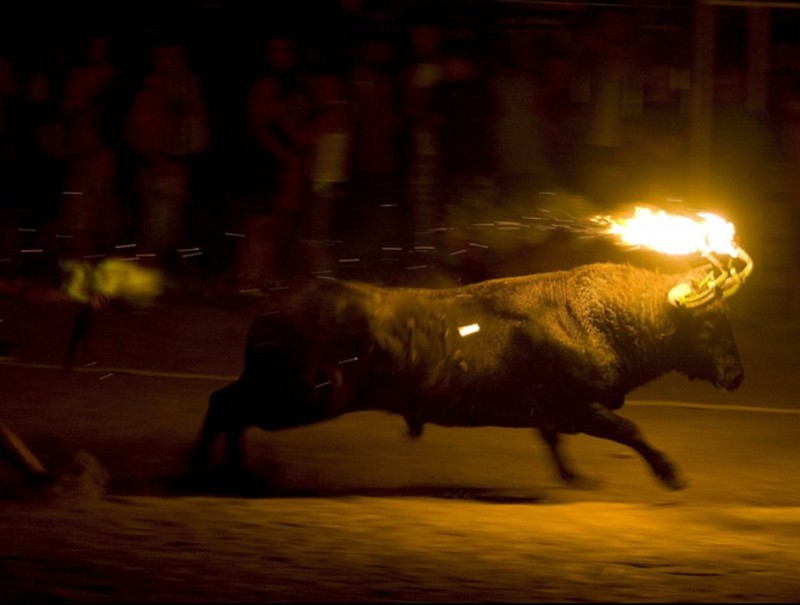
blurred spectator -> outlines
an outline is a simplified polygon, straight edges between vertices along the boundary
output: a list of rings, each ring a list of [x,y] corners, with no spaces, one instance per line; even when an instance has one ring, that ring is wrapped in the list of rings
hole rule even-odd
[[[21,144],[21,193],[17,214],[19,227],[31,230],[25,233],[26,237],[24,248],[39,250],[43,252],[24,255],[22,271],[35,273],[39,276],[58,277],[56,228],[61,199],[61,189],[63,177],[62,164],[65,136],[61,109],[63,86],[58,72],[50,65],[38,65],[33,68],[24,83],[22,114],[20,119],[23,136]]]
[[[117,186],[117,153],[104,139],[102,133],[87,123],[92,119],[86,115],[72,122],[65,149],[62,200],[60,212],[59,225],[69,243],[66,247],[66,256],[78,257],[108,253],[119,242],[122,231],[122,218]]]
[[[10,57],[0,56],[0,181],[3,185],[0,189],[0,279],[8,280],[14,278],[18,269],[19,241],[17,229],[17,213],[23,191],[23,183],[21,179],[22,157],[21,141],[24,134],[21,128],[21,96],[19,76],[17,66]]]
[[[352,130],[351,102],[345,77],[334,68],[320,67],[309,79],[312,98],[311,112],[306,131],[309,145],[309,175],[311,191],[308,213],[308,234],[311,256],[310,260],[312,269],[325,269],[330,267],[331,257],[330,252],[335,239],[341,235],[349,219],[350,207],[346,205],[352,173],[351,164]]]
[[[93,114],[95,127],[101,130],[109,126],[107,113],[110,109],[111,95],[115,90],[115,85],[118,78],[118,68],[111,56],[110,41],[106,36],[96,35],[88,38],[85,43],[84,52],[78,63],[68,70],[66,77],[63,104],[63,111],[68,120],[77,115],[88,113]]]
[[[585,31],[586,49],[590,81],[590,102],[587,129],[584,140],[585,146],[583,187],[585,193],[602,205],[608,207],[630,201],[625,198],[626,169],[625,154],[626,141],[624,103],[626,87],[629,83],[632,33],[629,13],[624,9],[601,9],[597,17]]]
[[[493,67],[489,82],[492,99],[492,146],[497,162],[497,177],[502,203],[505,207],[518,209],[522,213],[529,211],[538,192],[553,187],[554,172],[551,166],[543,126],[543,100],[536,72],[536,57],[522,55],[514,52],[510,40],[501,43],[497,52],[498,58]]]
[[[137,156],[138,164],[136,177],[138,210],[142,251],[157,254],[160,261],[168,265],[173,263],[184,236],[194,163],[197,157],[209,149],[210,141],[209,117],[202,81],[189,66],[186,47],[177,43],[157,43],[150,49],[150,67],[134,97],[124,128],[124,139]]]
[[[796,72],[790,72],[779,77],[775,100],[776,106],[773,110],[773,126],[772,131],[776,133],[782,146],[782,155],[787,167],[785,174],[785,200],[788,206],[784,220],[787,224],[781,226],[778,232],[791,234],[791,243],[784,252],[793,270],[786,280],[790,285],[791,296],[789,314],[794,321],[800,320],[800,273],[796,269],[800,256],[800,241],[794,236],[800,229],[800,75]]]
[[[101,36],[89,37],[86,43],[85,56],[67,73],[62,107],[65,139],[62,159],[63,163],[62,200],[59,223],[62,230],[71,238],[67,247],[67,255],[78,257],[107,252],[118,243],[122,233],[122,214],[118,188],[117,151],[112,145],[112,101],[119,72],[111,58],[108,39]]]
[[[641,114],[630,120],[630,132],[627,153],[631,159],[629,176],[631,188],[642,202],[661,203],[667,198],[686,198],[688,183],[688,120],[682,111],[680,91],[672,86],[673,70],[669,65],[653,65],[644,73]]]
[[[244,239],[236,254],[234,271],[241,288],[262,288],[265,282],[286,277],[295,272],[297,263],[295,245],[299,240],[299,230],[306,206],[307,168],[304,156],[304,130],[308,109],[308,96],[298,42],[289,36],[275,35],[264,41],[264,69],[251,84],[246,95],[246,136],[243,179],[244,199],[239,212]]]
[[[434,208],[437,200],[438,160],[439,153],[434,114],[431,107],[431,93],[441,79],[440,47],[442,42],[442,28],[436,22],[420,21],[412,24],[408,33],[409,56],[407,65],[400,75],[401,89],[401,110],[406,132],[404,167],[405,172],[407,213],[411,228],[420,234],[429,233],[434,224]]]
[[[718,210],[736,225],[737,233],[753,258],[762,258],[762,266],[768,266],[773,259],[765,259],[762,250],[765,234],[773,217],[764,214],[763,204],[769,201],[769,192],[771,188],[771,165],[776,156],[776,141],[763,116],[754,113],[746,108],[747,92],[745,67],[737,64],[729,64],[718,67],[714,85],[714,118],[711,142],[709,192],[711,199],[703,201],[711,207],[718,206]],[[762,271],[754,275],[753,286],[757,287],[768,272]]]
[[[791,186],[792,200],[796,210],[800,212],[800,74],[792,72],[779,78],[773,110],[773,130],[777,135],[783,147],[785,156],[792,166],[791,174],[792,178]]]
[[[585,114],[585,104],[580,97],[580,83],[578,62],[571,52],[555,49],[546,52],[541,61],[540,79],[541,91],[541,107],[542,117],[540,123],[554,172],[553,178],[561,185],[569,184],[573,186],[579,182],[581,154],[583,150],[583,137]]]
[[[445,226],[456,231],[462,231],[495,204],[495,185],[496,163],[491,143],[491,123],[493,110],[487,76],[476,52],[473,41],[456,38],[448,41],[442,50],[442,78],[435,86],[431,94],[431,110],[435,114],[438,139],[441,201],[436,207],[437,217],[435,228]]]
[[[402,230],[401,211],[400,205],[402,201],[400,151],[401,119],[399,112],[398,83],[396,73],[397,48],[388,35],[372,34],[356,46],[356,56],[352,70],[353,118],[353,175],[352,194],[349,205],[350,221],[344,239],[367,239],[372,245],[390,236],[397,237]]]

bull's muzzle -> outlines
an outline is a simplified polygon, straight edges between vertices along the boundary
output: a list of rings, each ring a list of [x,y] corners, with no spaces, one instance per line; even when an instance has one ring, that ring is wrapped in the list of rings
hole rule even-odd
[[[722,390],[728,391],[732,391],[738,388],[742,383],[744,379],[744,372],[742,367],[739,365],[725,368],[721,371],[717,373],[717,377],[712,382],[714,386]]]

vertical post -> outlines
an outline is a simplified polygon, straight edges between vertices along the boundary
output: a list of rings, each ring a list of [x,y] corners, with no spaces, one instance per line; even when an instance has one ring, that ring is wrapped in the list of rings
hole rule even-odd
[[[694,0],[693,22],[693,44],[694,54],[690,108],[689,157],[689,186],[692,197],[702,198],[707,194],[710,171],[713,117],[714,65],[716,42],[716,9],[702,0]]]

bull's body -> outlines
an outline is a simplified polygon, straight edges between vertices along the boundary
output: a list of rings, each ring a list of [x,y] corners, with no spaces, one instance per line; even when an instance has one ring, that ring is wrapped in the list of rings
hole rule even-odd
[[[227,435],[229,463],[240,463],[242,431],[253,425],[268,430],[298,426],[361,410],[383,410],[404,416],[412,435],[420,434],[425,423],[449,426],[537,427],[551,448],[562,478],[575,480],[557,450],[558,433],[584,433],[626,444],[642,455],[662,482],[675,489],[683,484],[666,456],[649,445],[633,423],[612,412],[621,407],[628,392],[672,370],[710,381],[723,388],[735,388],[742,380],[742,370],[724,303],[721,299],[700,310],[677,309],[668,302],[668,290],[688,277],[684,274],[664,274],[624,265],[598,263],[567,271],[492,280],[452,289],[386,288],[342,281],[316,280],[285,296],[277,309],[255,319],[247,340],[244,371],[238,380],[213,394],[194,460],[206,465],[218,434]],[[463,336],[459,328],[476,325],[478,330]]]

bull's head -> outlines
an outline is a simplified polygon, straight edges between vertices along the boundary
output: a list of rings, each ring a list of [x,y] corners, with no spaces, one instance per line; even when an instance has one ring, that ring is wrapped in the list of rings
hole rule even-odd
[[[726,299],[738,290],[752,271],[753,263],[745,251],[737,247],[734,254],[723,261],[715,254],[709,253],[705,255],[711,263],[700,268],[670,290],[668,297],[671,304],[683,311],[685,324],[681,346],[680,368],[691,378],[708,380],[717,387],[726,390],[736,389],[743,381],[744,373],[730,320],[730,315]]]
[[[671,214],[659,209],[637,206],[630,217],[599,216],[594,219],[607,233],[616,237],[621,244],[632,247],[643,247],[667,254],[701,254],[709,263],[691,272],[669,291],[667,299],[681,317],[680,322],[677,368],[692,378],[708,380],[718,387],[728,390],[737,388],[743,380],[743,370],[733,336],[726,300],[738,290],[753,270],[752,259],[737,243],[733,224],[714,214],[702,212],[691,214]]]
[[[744,377],[744,372],[733,332],[727,302],[721,298],[716,298],[702,307],[680,310],[682,327],[678,353],[678,369],[692,379],[708,380],[716,387],[725,390],[733,390],[739,387]]]

